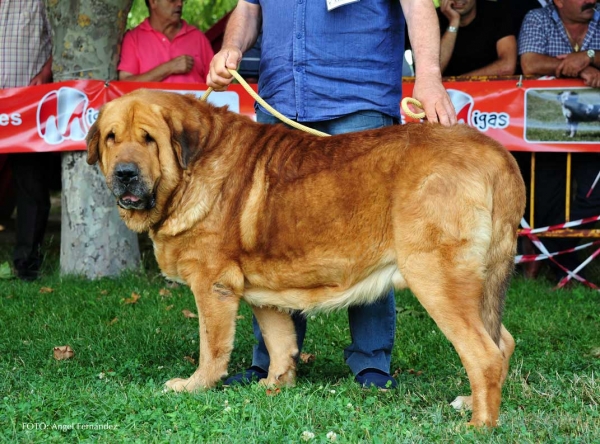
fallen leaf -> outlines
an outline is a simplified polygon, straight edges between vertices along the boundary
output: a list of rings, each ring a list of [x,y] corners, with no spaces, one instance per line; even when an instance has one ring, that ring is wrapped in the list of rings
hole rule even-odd
[[[53,348],[53,353],[54,359],[59,360],[64,360],[73,358],[74,354],[74,352],[70,346],[66,345],[64,346],[58,346]]]
[[[12,279],[14,276],[11,268],[9,262],[3,262],[0,266],[0,279]]]
[[[53,289],[49,287],[41,287],[39,291],[39,293],[44,294],[52,293],[53,291]]]
[[[242,315],[238,315],[237,317],[236,315],[236,319],[241,320],[246,318]]]
[[[198,315],[186,309],[185,308],[182,312],[184,316],[184,317],[189,318],[198,318]]]
[[[135,304],[140,299],[140,295],[134,292],[132,292],[131,297],[123,300],[125,301],[122,301],[126,304]]]
[[[104,295],[108,294],[108,290],[104,290],[100,291],[101,296],[102,295]]]
[[[185,356],[184,359],[185,360],[189,362],[193,365],[196,365],[196,362],[193,358],[189,356]]]
[[[300,356],[300,361],[305,364],[315,361],[316,357],[314,354],[306,353],[301,353]]]
[[[266,391],[266,395],[269,396],[276,396],[280,394],[281,392],[280,388],[276,387],[274,388],[268,388]]]
[[[170,297],[171,295],[171,291],[165,288],[161,288],[159,291],[159,295],[165,297]]]
[[[174,306],[175,305],[168,305],[170,306],[166,306],[165,309],[167,311],[171,310]]]
[[[113,325],[114,324],[118,321],[118,317],[116,317],[110,321],[109,324],[109,325]]]
[[[600,358],[600,347],[596,347],[591,350],[591,354],[593,357]]]

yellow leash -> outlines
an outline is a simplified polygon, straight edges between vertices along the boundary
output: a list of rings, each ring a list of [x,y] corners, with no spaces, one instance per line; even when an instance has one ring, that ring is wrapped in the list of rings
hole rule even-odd
[[[426,112],[417,113],[413,113],[408,107],[408,103],[412,104],[416,106],[421,109],[423,109],[421,102],[416,99],[409,97],[405,97],[401,102],[401,106],[406,115],[414,119],[424,119],[426,115]]]
[[[330,136],[329,134],[307,127],[289,119],[277,111],[264,101],[250,86],[239,74],[236,70],[230,69],[228,70],[234,77],[254,99],[274,116],[290,126],[318,136]],[[205,101],[213,90],[209,87],[200,100]]]
[[[264,101],[250,86],[236,70],[228,69],[233,76],[255,100],[274,116],[290,126],[303,131],[319,136],[330,136],[329,134],[307,127],[289,119],[277,111]],[[414,119],[421,119],[425,118],[425,112],[415,114],[408,108],[407,104],[410,103],[422,109],[422,104],[416,99],[409,97],[405,97],[400,104],[406,115]],[[201,98],[202,101],[206,101],[213,90],[210,86]]]

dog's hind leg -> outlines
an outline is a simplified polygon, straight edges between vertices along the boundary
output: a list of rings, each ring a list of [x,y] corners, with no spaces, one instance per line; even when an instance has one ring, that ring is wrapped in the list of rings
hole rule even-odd
[[[269,307],[262,307],[252,306],[253,312],[257,320],[270,357],[270,365],[268,371],[268,377],[260,382],[268,386],[292,386],[295,384],[296,372],[296,363],[299,353],[294,325],[289,313],[285,312]]]
[[[498,418],[501,398],[501,384],[503,369],[503,358],[501,350],[487,330],[482,318],[481,307],[484,283],[482,273],[464,263],[457,265],[457,261],[439,250],[427,253],[413,253],[406,264],[400,270],[412,291],[456,349],[465,368],[471,385],[473,414],[470,424],[479,426],[483,425],[495,426]]]
[[[496,302],[495,306],[488,307],[487,324],[485,319],[486,315],[484,310],[484,322],[488,331],[498,332],[493,339],[497,343],[502,355],[502,373],[500,381],[501,388],[508,374],[509,366],[509,362],[515,348],[515,342],[512,336],[504,326],[500,324],[498,329],[498,323],[502,316],[504,295],[509,278],[512,271],[511,260],[505,261],[505,266],[491,267],[488,271],[493,270],[496,272],[489,272],[484,287],[484,292],[490,292],[483,297]],[[457,409],[472,409],[472,396],[459,396],[450,404]]]

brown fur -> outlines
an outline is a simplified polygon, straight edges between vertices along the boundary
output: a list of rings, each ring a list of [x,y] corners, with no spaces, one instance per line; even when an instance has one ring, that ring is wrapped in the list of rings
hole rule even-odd
[[[472,425],[495,425],[498,420],[501,392],[515,342],[502,324],[503,301],[513,266],[518,224],[525,207],[524,185],[513,157],[498,143],[468,126],[445,127],[434,124],[411,124],[330,137],[319,137],[282,127],[257,124],[244,117],[187,96],[141,89],[106,104],[88,135],[88,162],[98,163],[119,203],[121,217],[132,230],[150,233],[157,260],[165,276],[188,283],[194,295],[200,319],[200,365],[191,378],[170,380],[166,386],[178,391],[213,387],[225,374],[233,345],[235,320],[240,298],[253,306],[272,359],[266,384],[293,384],[295,376],[296,339],[288,310],[331,310],[372,301],[389,289],[392,279],[397,287],[409,287],[457,350],[470,380],[472,396],[456,398],[455,405],[473,407]],[[118,180],[124,165],[134,165],[129,194]]]

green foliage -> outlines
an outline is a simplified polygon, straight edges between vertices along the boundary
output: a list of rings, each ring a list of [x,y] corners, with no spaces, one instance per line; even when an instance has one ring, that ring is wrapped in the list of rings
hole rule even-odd
[[[186,0],[184,4],[183,17],[186,21],[204,31],[208,29],[236,6],[237,0]],[[144,0],[134,0],[128,19],[127,25],[128,29],[135,27],[145,19],[149,14]]]

